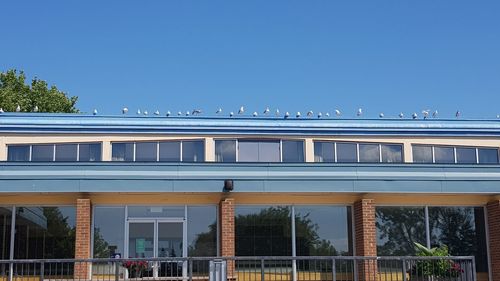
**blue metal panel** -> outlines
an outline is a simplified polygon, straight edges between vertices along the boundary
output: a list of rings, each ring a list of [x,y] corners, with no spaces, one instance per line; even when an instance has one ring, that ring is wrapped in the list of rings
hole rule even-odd
[[[221,192],[225,178],[234,180],[234,192],[282,192],[393,193],[457,193],[500,194],[500,166],[458,165],[376,164],[315,164],[311,163],[295,164],[249,164],[239,163],[229,164],[207,163],[141,163],[8,163],[0,163],[0,192],[155,192]]]
[[[244,135],[297,135],[326,136],[349,135],[388,135],[395,136],[406,135],[425,136],[429,135],[438,136],[500,136],[500,120],[466,120],[428,119],[424,120],[398,119],[335,119],[293,118],[287,119],[263,117],[256,118],[248,117],[219,118],[215,117],[162,117],[122,116],[93,116],[77,114],[16,113],[2,113],[0,117],[0,133],[61,133],[70,134],[81,133],[120,134],[177,134],[196,135],[205,134],[219,136],[231,134]]]

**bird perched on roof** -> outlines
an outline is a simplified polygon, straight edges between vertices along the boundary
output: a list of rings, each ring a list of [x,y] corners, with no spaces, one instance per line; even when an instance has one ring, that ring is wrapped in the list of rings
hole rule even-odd
[[[192,111],[192,115],[198,115],[202,113],[202,110],[200,109],[195,109]]]
[[[435,118],[438,116],[438,110],[436,110],[432,113],[432,117]]]
[[[129,108],[125,107],[123,108],[122,109],[122,114],[127,114],[128,113],[128,109]]]
[[[380,112],[382,113],[379,113],[379,118],[384,118],[384,113]]]
[[[425,119],[427,119],[429,115],[430,110],[423,110],[422,112],[424,120]]]
[[[244,113],[244,106],[241,106],[238,112],[239,115],[240,113],[240,115]]]
[[[398,116],[400,117],[398,118],[403,118],[404,117],[404,113],[402,112],[400,112]]]
[[[335,113],[337,117],[340,117],[342,113],[341,112],[339,109],[335,109]]]
[[[307,114],[308,117],[312,117],[313,115],[313,111],[308,111]]]
[[[93,111],[93,115],[97,115],[98,112],[97,109],[94,109]]]
[[[263,112],[264,115],[267,115],[270,111],[269,107],[266,107],[266,108]]]
[[[33,112],[38,112],[39,110],[38,106],[35,106],[33,110]]]
[[[455,116],[457,118],[459,118],[461,116],[461,112],[460,111],[456,111]]]
[[[355,114],[359,117],[362,116],[363,112],[362,108],[360,108],[357,110],[357,114]]]
[[[157,109],[154,113],[154,115],[158,115],[156,116],[160,115],[159,109],[158,111]]]
[[[418,117],[417,113],[413,113],[412,115],[412,119],[416,119]]]
[[[22,111],[21,110],[20,104],[19,106],[18,104],[15,111],[18,112]]]
[[[222,113],[222,108],[218,108],[218,110],[214,113],[218,114]]]
[[[276,109],[275,114],[277,117],[280,116],[280,110],[278,109]]]

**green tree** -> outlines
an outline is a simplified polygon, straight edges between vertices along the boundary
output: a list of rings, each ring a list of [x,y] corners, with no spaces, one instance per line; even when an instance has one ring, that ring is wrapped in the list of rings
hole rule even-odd
[[[65,92],[61,91],[54,85],[49,87],[46,81],[36,78],[32,79],[31,84],[26,84],[26,77],[23,71],[18,72],[12,69],[0,74],[0,108],[8,112],[14,112],[19,104],[22,112],[32,112],[37,106],[39,112],[52,112],[75,113],[80,111],[75,107],[78,97],[74,96],[70,97]]]
[[[396,256],[415,255],[415,242],[426,244],[426,233],[424,208],[398,207],[380,207],[376,209],[377,220],[376,225],[378,232],[378,244],[377,253],[382,256]]]

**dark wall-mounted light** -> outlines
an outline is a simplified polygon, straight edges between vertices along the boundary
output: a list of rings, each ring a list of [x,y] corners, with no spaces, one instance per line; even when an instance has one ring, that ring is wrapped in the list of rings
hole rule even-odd
[[[224,181],[224,186],[223,188],[224,192],[229,192],[233,191],[234,187],[233,182],[233,180],[227,179],[225,180]]]

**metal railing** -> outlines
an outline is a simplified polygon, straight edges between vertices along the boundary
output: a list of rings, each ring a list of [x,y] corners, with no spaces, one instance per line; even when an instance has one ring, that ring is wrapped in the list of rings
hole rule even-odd
[[[113,281],[136,280],[231,281],[476,281],[475,264],[474,257],[380,257],[322,256],[318,257],[202,257],[176,258],[120,259],[87,259],[5,260],[0,261],[0,281],[49,281],[84,280]]]

